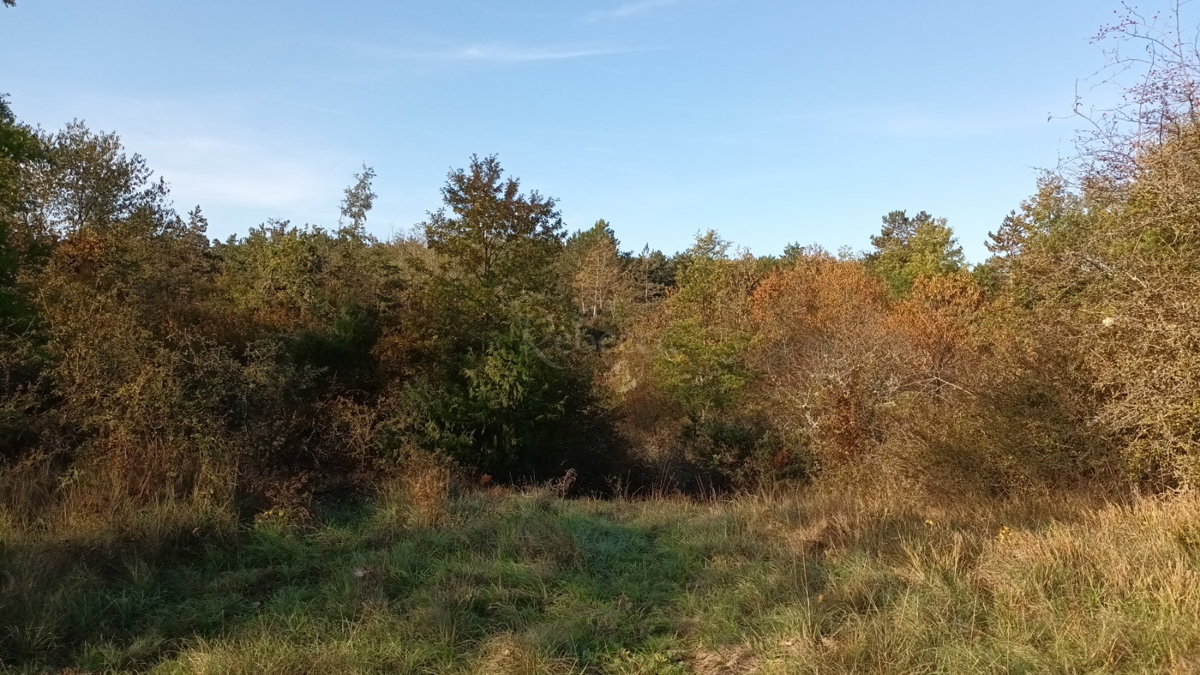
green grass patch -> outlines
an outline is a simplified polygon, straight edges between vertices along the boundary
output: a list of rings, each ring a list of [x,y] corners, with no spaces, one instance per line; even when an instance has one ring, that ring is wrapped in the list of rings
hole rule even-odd
[[[1200,566],[1192,543],[1200,521],[1194,499],[1099,508],[1080,503],[1033,509],[1026,504],[957,510],[809,497],[706,503],[672,499],[633,501],[558,500],[539,493],[492,493],[455,498],[432,523],[396,501],[332,509],[301,525],[270,518],[251,525],[184,519],[130,526],[118,534],[8,530],[0,546],[0,658],[7,672],[300,673],[477,673],[1187,672],[1200,661]]]

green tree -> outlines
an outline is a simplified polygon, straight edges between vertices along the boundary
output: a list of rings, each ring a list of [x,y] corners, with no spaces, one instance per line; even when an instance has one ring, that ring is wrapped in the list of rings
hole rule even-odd
[[[658,301],[665,297],[667,290],[675,286],[675,264],[664,254],[658,250],[651,251],[647,244],[640,254],[631,261],[634,288],[639,302],[646,304]]]
[[[729,254],[730,244],[710,230],[698,236],[693,246],[685,252],[677,275],[679,291],[669,299],[667,309],[670,319],[662,337],[662,348],[655,361],[654,370],[661,385],[678,400],[696,422],[706,422],[740,400],[752,376],[744,358],[753,338],[748,326],[747,301],[754,277],[749,259],[732,259]]]
[[[541,293],[550,288],[554,279],[554,260],[563,247],[563,224],[554,199],[541,196],[538,192],[522,193],[518,179],[506,176],[496,156],[481,158],[473,155],[469,168],[452,171],[442,192],[444,207],[431,214],[424,227],[427,244],[441,260],[441,279],[487,324],[495,319],[502,306],[525,293]]]
[[[1028,266],[1036,259],[1046,260],[1039,253],[1061,246],[1069,246],[1068,241],[1077,237],[1083,230],[1081,220],[1085,210],[1079,196],[1070,191],[1062,177],[1047,173],[1038,178],[1036,194],[1022,203],[1020,209],[1009,213],[995,232],[990,232],[985,244],[991,255],[985,263],[976,267],[973,272],[983,286],[994,292],[1008,292],[1023,305],[1028,307],[1037,302],[1041,293],[1042,277],[1047,274],[1058,275],[1055,269],[1043,269],[1035,277],[1029,274]]]
[[[340,223],[343,231],[347,234],[361,239],[366,237],[365,225],[368,212],[373,208],[374,202],[378,195],[372,190],[372,183],[376,176],[374,169],[364,164],[362,168],[362,172],[354,175],[355,183],[345,189],[344,196],[341,206],[341,218]]]
[[[650,370],[655,384],[686,417],[677,442],[686,461],[710,473],[708,478],[721,482],[748,480],[755,474],[757,463],[752,458],[769,445],[760,416],[747,408],[758,376],[749,359],[756,338],[749,311],[749,295],[770,263],[768,259],[756,259],[746,254],[731,256],[731,245],[711,230],[698,236],[692,247],[678,256],[677,289],[652,314],[659,314],[664,325],[659,329]]]
[[[911,218],[903,211],[892,211],[884,217],[880,234],[870,237],[874,250],[867,254],[865,261],[870,270],[884,280],[895,297],[906,296],[919,276],[935,276],[959,271],[965,264],[963,253],[945,219],[935,218],[923,211]]]
[[[19,300],[16,287],[19,270],[34,251],[36,244],[24,223],[30,206],[26,186],[31,163],[45,158],[39,138],[31,128],[18,122],[5,97],[0,95],[0,329],[5,322],[14,320],[18,313]]]
[[[618,334],[631,308],[634,292],[627,265],[614,233],[606,221],[600,220],[591,229],[575,233],[568,239],[561,258],[564,278],[569,282],[571,296],[582,319],[589,329],[609,334]]]
[[[27,225],[30,204],[27,187],[32,164],[44,160],[44,153],[39,139],[32,129],[17,120],[4,96],[0,96],[0,462],[22,451],[32,440],[33,417],[42,399],[35,387],[42,365],[40,355],[43,341],[33,299],[34,290],[26,280],[33,268],[42,264],[48,242],[35,238]]]
[[[418,409],[418,432],[432,449],[448,450],[467,465],[499,475],[522,475],[548,467],[555,459],[555,431],[574,402],[582,401],[577,373],[572,367],[577,319],[559,274],[559,256],[563,248],[563,226],[555,201],[536,192],[522,193],[518,179],[505,176],[497,157],[472,157],[469,169],[452,171],[442,192],[445,205],[424,224],[426,242],[438,261],[425,273],[424,294],[436,357],[408,390]]]
[[[34,225],[45,232],[69,235],[86,230],[100,230],[141,225],[152,227],[169,223],[172,215],[165,182],[152,180],[153,173],[139,154],[126,154],[119,137],[112,133],[94,133],[77,119],[58,132],[42,135],[49,161],[42,163],[32,178],[30,190],[36,206],[31,215]]]

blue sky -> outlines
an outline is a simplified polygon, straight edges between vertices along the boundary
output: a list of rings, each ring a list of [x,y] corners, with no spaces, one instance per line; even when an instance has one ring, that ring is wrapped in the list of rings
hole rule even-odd
[[[865,249],[883,214],[893,209],[924,210],[949,218],[971,260],[983,259],[986,233],[1033,191],[1038,167],[1050,167],[1071,151],[1076,121],[1047,121],[1048,114],[1069,114],[1077,81],[1102,66],[1101,53],[1088,40],[1111,15],[1117,0],[1080,0],[785,2],[774,0],[555,0],[391,2],[380,0],[209,0],[205,2],[150,0],[18,0],[17,8],[0,11],[0,83],[21,119],[51,129],[79,117],[95,129],[116,131],[170,183],[180,211],[201,204],[216,237],[244,231],[271,216],[332,226],[343,188],[363,161],[376,168],[378,200],[369,227],[382,237],[409,228],[436,207],[447,170],[465,165],[471,153],[493,154],[528,187],[557,198],[572,230],[607,218],[626,248],[684,249],[698,230],[710,228],[759,254],[778,253],[788,241]]]

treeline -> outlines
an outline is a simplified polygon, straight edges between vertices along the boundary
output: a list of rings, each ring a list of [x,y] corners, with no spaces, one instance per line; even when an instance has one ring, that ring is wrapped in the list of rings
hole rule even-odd
[[[366,167],[346,190],[336,228],[272,221],[224,241],[210,240],[199,208],[182,217],[172,207],[167,186],[113,136],[74,123],[53,134],[22,124],[0,103],[0,460],[6,513],[27,519],[70,495],[102,509],[109,500],[196,499],[234,503],[248,513],[300,503],[314,495],[366,489],[408,467],[442,462],[481,484],[577,476],[577,488],[733,489],[840,474],[941,489],[1001,492],[1084,483],[1158,490],[1195,486],[1200,476],[1200,130],[1178,91],[1160,104],[1153,137],[1110,134],[1083,169],[1043,176],[1036,192],[991,235],[989,261],[969,266],[944,219],[893,211],[862,255],[790,245],[780,256],[750,256],[709,230],[680,254],[624,251],[606,222],[568,236],[554,199],[524,189],[490,156],[448,175],[441,205],[411,236],[381,242],[367,232],[375,172]]]

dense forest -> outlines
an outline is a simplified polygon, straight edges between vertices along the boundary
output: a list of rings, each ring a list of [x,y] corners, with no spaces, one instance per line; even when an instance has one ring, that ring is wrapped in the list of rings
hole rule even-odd
[[[946,221],[926,213],[889,212],[865,254],[792,245],[777,256],[752,256],[709,230],[684,252],[625,251],[605,221],[568,235],[554,198],[526,189],[492,156],[474,158],[446,178],[442,202],[411,235],[382,242],[368,233],[375,173],[366,166],[345,191],[339,223],[327,226],[271,221],[225,241],[209,240],[200,207],[182,216],[171,203],[168,185],[118,139],[76,121],[53,133],[21,124],[5,101],[0,112],[0,340],[0,445],[4,470],[8,517],[31,518],[77,491],[97,500],[226,499],[248,513],[302,507],[314,495],[360,491],[410,465],[442,464],[470,482],[520,483],[572,476],[577,490],[737,490],[782,481],[800,484],[841,472],[921,486],[1001,494],[1034,486],[1106,484],[1154,491],[1190,487],[1200,480],[1200,322],[1197,131],[1188,61],[1182,56],[1140,104],[1154,138],[1111,125],[1085,145],[1085,161],[1042,177],[1034,194],[990,235],[988,261],[970,266]]]
[[[442,204],[409,236],[381,242],[367,232],[375,173],[366,166],[346,189],[336,227],[271,221],[225,241],[209,240],[200,207],[183,216],[173,208],[167,184],[113,134],[94,132],[78,121],[52,133],[20,124],[6,101],[2,110],[2,361],[0,433],[6,475],[20,481],[27,515],[91,481],[127,498],[206,496],[264,509],[323,492],[358,489],[416,459],[450,462],[461,476],[506,483],[573,475],[590,491],[624,485],[727,490],[848,470],[898,480],[1002,493],[1022,486],[1104,481],[1156,490],[1190,486],[1200,479],[1196,290],[1200,231],[1194,219],[1197,130],[1178,100],[1164,100],[1154,141],[1108,134],[1072,172],[1045,173],[1034,194],[991,235],[987,262],[968,265],[947,222],[926,213],[889,212],[865,254],[793,245],[777,256],[751,256],[710,230],[682,253],[626,252],[605,221],[568,235],[554,198],[523,189],[494,156],[474,158],[446,178]]]
[[[864,256],[793,246],[776,258],[744,255],[711,230],[678,255],[623,251],[607,222],[567,236],[553,198],[527,191],[492,157],[475,157],[447,177],[442,208],[431,212],[418,237],[379,241],[367,233],[374,173],[366,166],[346,190],[339,224],[329,228],[273,221],[225,241],[208,240],[199,208],[182,217],[172,209],[167,186],[113,134],[95,133],[79,122],[51,134],[22,127],[5,108],[3,442],[6,470],[30,487],[28,511],[92,480],[125,498],[229,498],[252,509],[283,507],[307,495],[361,488],[421,455],[447,461],[471,479],[510,483],[572,475],[590,489],[606,489],[606,479],[687,490],[740,488],[777,480],[803,481],[849,466],[867,466],[908,479],[938,477],[1000,492],[1031,481],[1079,481],[1117,470],[1153,487],[1181,486],[1194,477],[1183,431],[1195,422],[1184,404],[1173,419],[1130,424],[1135,400],[1160,410],[1190,371],[1181,363],[1180,380],[1137,383],[1139,331],[1156,331],[1102,298],[1143,274],[1121,259],[1126,242],[1088,242],[1100,226],[1117,234],[1150,225],[1140,195],[1097,208],[1053,178],[994,237],[995,260],[968,267],[947,223],[926,213],[891,212]],[[1178,229],[1153,235],[1172,244],[1152,254],[1185,261],[1189,233]],[[1043,271],[1072,257],[1098,260],[1050,278]],[[1187,317],[1186,307],[1160,302],[1152,310]],[[1147,388],[1166,388],[1156,399],[1143,398]]]

